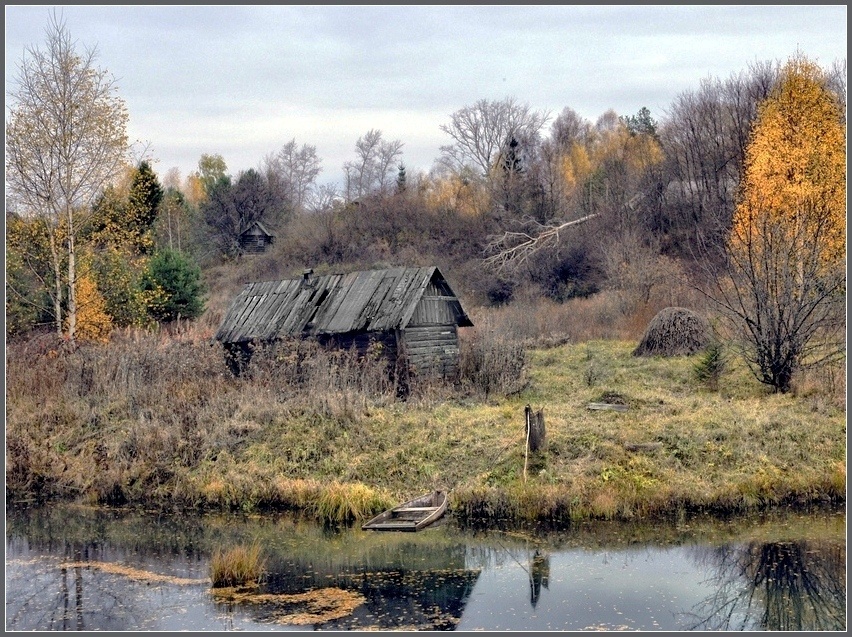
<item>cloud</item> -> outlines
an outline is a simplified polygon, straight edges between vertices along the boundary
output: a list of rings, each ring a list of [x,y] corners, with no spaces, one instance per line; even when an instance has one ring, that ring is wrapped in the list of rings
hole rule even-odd
[[[428,170],[447,138],[439,129],[455,111],[478,100],[511,97],[554,115],[567,106],[592,121],[609,109],[629,115],[646,105],[658,120],[680,92],[695,88],[709,76],[724,78],[758,61],[784,60],[799,50],[825,65],[846,57],[846,6],[418,6],[59,6],[74,39],[82,45],[98,45],[98,63],[115,74],[131,115],[131,137],[151,141],[159,172],[177,166],[184,175],[195,169],[202,153],[221,153],[233,172],[250,168],[291,139],[317,147],[327,181],[341,181],[343,162],[353,158],[355,141],[372,128],[404,143],[403,159],[411,170]],[[25,47],[42,44],[51,7],[6,6],[6,61],[7,93]]]

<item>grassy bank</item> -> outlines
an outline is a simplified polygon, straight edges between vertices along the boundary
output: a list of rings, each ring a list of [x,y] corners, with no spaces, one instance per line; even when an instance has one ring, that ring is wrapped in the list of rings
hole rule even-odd
[[[542,348],[481,338],[467,356],[480,362],[461,386],[420,386],[403,402],[374,370],[344,357],[276,352],[248,379],[229,376],[219,350],[204,338],[136,335],[68,352],[58,350],[51,338],[10,345],[7,352],[6,461],[7,501],[62,499],[113,504],[254,511],[272,507],[299,509],[324,520],[358,521],[387,506],[435,487],[451,489],[451,511],[462,519],[570,520],[655,517],[686,510],[744,511],[790,503],[845,501],[845,381],[842,371],[800,379],[795,393],[771,395],[743,369],[732,364],[714,391],[694,377],[695,357],[649,358],[631,356],[636,341],[598,340]],[[541,452],[525,456],[524,405],[544,411],[546,438]],[[499,356],[507,351],[526,364],[504,379]],[[588,409],[589,403],[619,404],[624,411]]]

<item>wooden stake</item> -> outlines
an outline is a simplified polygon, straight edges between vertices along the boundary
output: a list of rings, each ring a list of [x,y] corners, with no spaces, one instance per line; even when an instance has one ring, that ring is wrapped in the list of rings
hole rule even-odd
[[[523,476],[526,483],[527,475],[527,470],[529,447],[531,426],[530,417],[531,413],[531,409],[530,405],[526,405],[525,409],[526,429],[525,457]]]

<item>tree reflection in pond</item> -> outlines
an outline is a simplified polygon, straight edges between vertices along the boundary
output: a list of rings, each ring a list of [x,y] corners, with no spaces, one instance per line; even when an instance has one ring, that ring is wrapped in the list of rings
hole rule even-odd
[[[793,541],[767,543],[753,542],[743,545],[726,545],[715,548],[695,548],[697,562],[708,569],[715,592],[694,609],[695,623],[691,628],[697,630],[770,630],[793,631],[826,630],[846,630],[846,545],[829,541]]]
[[[452,630],[458,623],[481,570],[467,568],[465,562],[466,551],[463,544],[444,545],[402,540],[398,537],[382,536],[388,540],[388,547],[379,542],[356,561],[350,561],[345,556],[320,560],[316,555],[288,555],[286,561],[280,562],[273,555],[268,565],[269,574],[262,592],[285,595],[327,586],[357,594],[363,600],[363,604],[354,605],[349,613],[336,617],[325,617],[314,623],[325,630],[384,629],[395,630]],[[279,621],[269,615],[268,609],[259,608],[252,613],[261,621]]]

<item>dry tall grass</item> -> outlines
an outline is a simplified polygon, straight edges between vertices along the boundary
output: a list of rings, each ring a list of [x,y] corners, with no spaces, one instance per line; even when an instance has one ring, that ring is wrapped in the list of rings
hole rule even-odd
[[[704,307],[704,302],[692,290],[682,289],[679,294],[654,295],[647,303],[636,303],[632,312],[625,314],[622,310],[622,300],[618,293],[606,291],[587,298],[574,298],[562,303],[538,296],[522,298],[511,304],[496,308],[476,308],[471,313],[474,324],[487,323],[489,329],[508,339],[533,347],[546,347],[570,342],[577,343],[601,339],[624,340],[638,340],[652,318],[674,298],[682,299],[693,307]]]
[[[210,574],[213,588],[218,588],[257,585],[265,574],[265,561],[262,556],[260,544],[256,542],[248,546],[241,545],[228,549],[216,549],[211,557]]]
[[[63,497],[115,504],[148,502],[174,505],[250,509],[259,506],[305,507],[297,491],[283,494],[278,485],[310,480],[319,463],[323,477],[333,468],[322,466],[329,457],[328,444],[344,434],[367,446],[362,431],[376,409],[395,409],[400,405],[398,387],[381,358],[361,357],[350,351],[327,351],[308,341],[287,342],[257,351],[246,377],[234,378],[225,364],[224,352],[203,327],[156,333],[133,331],[115,333],[110,345],[84,344],[74,347],[59,345],[52,334],[10,344],[7,354],[7,494],[16,499]],[[462,360],[463,375],[455,385],[428,381],[414,383],[408,398],[408,404],[431,405],[463,396],[496,396],[520,389],[524,368],[524,348],[500,343],[488,336],[473,336],[465,341]],[[313,499],[326,503],[313,509],[323,518],[331,508],[350,519],[346,506],[358,513],[388,502],[386,495],[338,498],[325,487],[314,490]],[[293,438],[283,457],[251,459],[247,466],[234,460],[279,427],[289,428]]]

